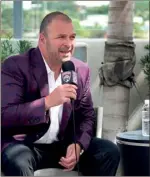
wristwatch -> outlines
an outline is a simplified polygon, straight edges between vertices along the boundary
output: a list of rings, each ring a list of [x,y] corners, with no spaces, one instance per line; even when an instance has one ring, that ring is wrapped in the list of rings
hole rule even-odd
[[[83,148],[80,153],[80,155],[82,155],[84,151]]]
[[[81,155],[82,155],[84,151],[83,146],[82,147],[81,143],[77,142],[77,143],[81,148],[80,156]]]

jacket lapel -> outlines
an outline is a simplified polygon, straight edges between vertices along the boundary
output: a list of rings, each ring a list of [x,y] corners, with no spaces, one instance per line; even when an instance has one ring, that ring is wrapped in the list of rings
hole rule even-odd
[[[32,53],[31,55],[32,59],[32,67],[33,73],[39,87],[40,91],[41,98],[42,97],[44,97],[48,95],[49,93],[48,78],[46,68],[41,54],[39,48],[36,48]]]
[[[48,78],[45,64],[44,63],[41,53],[39,49],[40,48],[35,48],[37,49],[32,49],[35,51],[31,52],[31,61],[32,69],[35,79],[36,80],[39,87],[40,94],[41,98],[47,96],[49,93]],[[51,123],[50,122],[50,117],[49,110],[47,110],[45,115],[46,117],[47,122]]]

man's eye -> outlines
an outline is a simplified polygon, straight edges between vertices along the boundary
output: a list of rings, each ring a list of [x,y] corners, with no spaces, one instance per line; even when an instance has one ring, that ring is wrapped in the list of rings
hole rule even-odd
[[[59,36],[58,38],[64,39],[66,37],[64,36]]]
[[[75,36],[71,36],[71,39],[75,39]]]

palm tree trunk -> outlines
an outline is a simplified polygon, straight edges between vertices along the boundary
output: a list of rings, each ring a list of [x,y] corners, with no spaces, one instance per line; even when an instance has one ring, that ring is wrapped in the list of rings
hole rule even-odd
[[[102,137],[110,140],[115,142],[116,134],[121,131],[126,131],[126,128],[128,119],[129,105],[130,89],[132,85],[130,81],[135,63],[135,51],[134,53],[135,46],[133,42],[132,34],[133,28],[133,12],[134,2],[126,0],[122,1],[110,1],[109,10],[109,19],[108,26],[107,41],[105,45],[104,63],[100,69],[100,75],[101,83],[103,86],[103,106],[104,110],[103,115],[103,128]]]

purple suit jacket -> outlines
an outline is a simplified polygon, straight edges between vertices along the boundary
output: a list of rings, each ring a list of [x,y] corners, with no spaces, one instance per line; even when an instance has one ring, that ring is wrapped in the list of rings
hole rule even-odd
[[[33,142],[42,137],[47,130],[50,125],[50,119],[48,110],[45,114],[45,108],[44,97],[48,95],[48,81],[46,69],[39,48],[32,48],[24,54],[9,57],[2,65],[1,74],[1,82],[2,86],[1,99],[1,121],[2,129],[1,148],[2,150],[8,145],[12,142],[20,140],[23,141]],[[86,64],[74,58],[72,58],[77,74],[78,83],[77,98],[75,101],[75,110],[76,132],[77,142],[86,150],[90,142],[92,136],[95,117],[91,95],[89,85],[89,69]],[[70,139],[70,143],[73,142],[73,134],[70,132],[72,128],[70,122],[72,118],[71,117],[72,108],[70,103],[64,103],[63,108],[62,121],[60,125],[60,131],[58,137],[61,141],[65,138]]]

